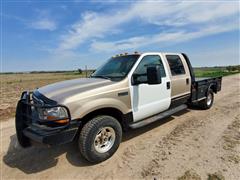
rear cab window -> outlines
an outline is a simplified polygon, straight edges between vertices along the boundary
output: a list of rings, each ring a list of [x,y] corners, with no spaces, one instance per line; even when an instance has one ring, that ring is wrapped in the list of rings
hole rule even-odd
[[[182,75],[186,74],[185,69],[182,62],[181,58],[177,55],[166,55],[166,58],[169,65],[172,76]]]

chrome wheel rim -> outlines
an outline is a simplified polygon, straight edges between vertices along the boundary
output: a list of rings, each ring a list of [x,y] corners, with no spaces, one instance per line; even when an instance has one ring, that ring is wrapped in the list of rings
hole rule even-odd
[[[207,105],[210,106],[212,102],[212,94],[210,92],[207,97]]]
[[[100,153],[104,153],[110,150],[114,144],[116,136],[115,133],[114,129],[110,127],[104,127],[99,130],[99,131],[96,135],[94,141],[94,146],[96,151]]]

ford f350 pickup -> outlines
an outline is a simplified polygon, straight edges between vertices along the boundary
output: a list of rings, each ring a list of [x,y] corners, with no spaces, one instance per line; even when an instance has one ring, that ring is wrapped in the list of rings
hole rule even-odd
[[[37,89],[32,92],[27,91],[23,92],[16,109],[16,132],[19,143],[22,147],[28,147],[32,145],[32,141],[50,145],[55,145],[67,143],[76,139],[81,153],[88,161],[96,163],[106,160],[116,152],[122,139],[122,132],[126,130],[138,128],[162,119],[182,110],[186,109],[189,105],[196,104],[203,109],[208,109],[212,106],[214,99],[214,94],[221,90],[222,77],[199,79],[195,78],[193,69],[187,56],[183,53],[154,53],[146,53],[122,54],[111,58],[88,78],[81,78],[54,83]]]

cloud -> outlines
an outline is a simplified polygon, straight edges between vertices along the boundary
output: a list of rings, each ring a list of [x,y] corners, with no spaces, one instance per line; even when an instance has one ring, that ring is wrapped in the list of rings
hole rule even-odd
[[[78,23],[73,24],[71,28],[67,34],[62,36],[62,41],[60,45],[59,46],[59,50],[68,50],[73,49],[79,46],[79,45],[92,38],[101,38],[110,33],[115,33],[119,30],[115,29],[123,23],[128,21],[129,19],[125,14],[124,16],[123,12],[118,12],[114,15],[105,14],[101,15],[97,13],[93,12],[87,12],[82,15],[82,17],[81,21],[77,22]]]
[[[109,51],[113,49],[125,50],[127,49],[143,47],[155,43],[168,44],[169,41],[180,42],[187,41],[192,39],[214,34],[230,31],[238,28],[238,12],[239,14],[238,2],[205,2],[187,1],[168,2],[144,1],[139,1],[131,4],[127,7],[120,9],[115,9],[105,13],[87,12],[82,15],[81,20],[72,25],[70,30],[61,37],[61,41],[57,49],[61,51],[67,51],[76,49],[85,43],[90,43],[91,49],[101,51]],[[128,28],[123,26],[130,22],[134,27],[134,23],[139,23],[135,20],[139,20],[147,25],[152,25],[160,27],[169,27],[165,30],[151,35],[147,34],[133,37],[128,37],[124,39],[112,41],[106,41],[107,37],[111,34],[117,33],[121,33],[124,35]]]
[[[57,22],[53,19],[48,11],[44,10],[36,10],[37,15],[36,16],[35,18],[31,19],[23,18],[18,16],[6,14],[0,14],[5,18],[12,19],[18,21],[22,23],[29,28],[31,28],[41,30],[46,30],[53,31],[57,29]]]
[[[45,30],[53,31],[56,30],[57,26],[55,21],[48,19],[41,19],[30,23],[30,27],[34,29]]]
[[[4,18],[11,19],[13,19],[17,21],[24,22],[25,24],[26,21],[27,20],[18,16],[7,14],[3,14],[1,11],[0,15]]]
[[[126,50],[131,49],[135,50],[139,48],[144,47],[155,44],[158,44],[158,48],[163,47],[169,45],[187,41],[198,38],[211,35],[230,31],[239,28],[237,25],[229,23],[230,24],[225,24],[223,28],[222,25],[215,25],[209,26],[199,30],[190,32],[182,30],[177,30],[174,32],[165,32],[157,34],[152,35],[140,36],[130,38],[122,40],[106,42],[107,41],[96,41],[91,44],[91,49],[98,51],[107,52]]]
[[[42,30],[46,30],[53,31],[57,29],[57,24],[56,20],[54,20],[53,16],[49,10],[43,9],[37,9],[35,11],[36,13],[36,17],[31,20],[28,24],[28,26],[34,29]]]
[[[203,23],[213,22],[216,20],[230,16],[239,12],[238,2],[234,2],[230,1],[230,2],[225,1],[223,2],[211,2],[203,1],[205,2],[187,1],[180,1],[172,2],[153,2],[147,1],[135,4],[131,10],[132,14],[139,17],[143,20],[147,22],[159,25],[181,26],[190,24]]]

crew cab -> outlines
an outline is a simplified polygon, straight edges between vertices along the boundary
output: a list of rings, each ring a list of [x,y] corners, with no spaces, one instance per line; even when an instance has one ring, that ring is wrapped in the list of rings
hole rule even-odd
[[[122,133],[127,130],[138,128],[162,119],[182,110],[186,109],[190,105],[195,104],[204,109],[208,109],[212,106],[214,99],[214,94],[221,90],[222,77],[212,78],[203,78],[199,79],[195,78],[192,66],[186,54],[182,53],[170,53],[150,52],[146,53],[121,54],[111,58],[88,78],[81,78],[54,83],[37,89],[32,92],[28,91],[23,92],[21,98],[18,103],[16,113],[16,131],[19,144],[23,147],[27,147],[31,146],[33,141],[39,142],[44,144],[53,145],[63,144],[76,140],[78,143],[80,151],[84,158],[91,162],[96,163],[106,160],[116,152],[122,139]]]

